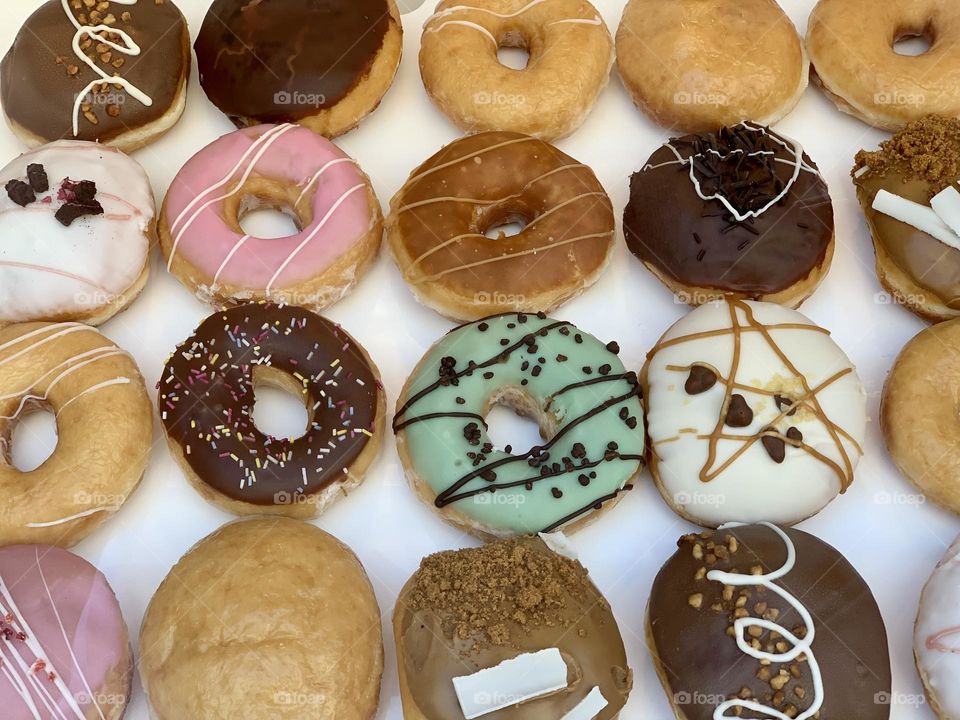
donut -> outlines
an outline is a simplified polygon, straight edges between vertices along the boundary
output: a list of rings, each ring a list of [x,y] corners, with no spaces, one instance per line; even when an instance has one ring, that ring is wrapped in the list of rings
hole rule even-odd
[[[896,302],[926,320],[939,321],[960,316],[960,221],[956,218],[959,203],[957,182],[960,178],[960,120],[932,115],[909,123],[891,138],[881,143],[879,150],[858,152],[852,174],[854,185],[873,240],[878,278],[890,296],[878,296],[881,301]]]
[[[219,138],[193,156],[174,178],[165,198],[159,224],[160,244],[169,270],[200,299],[218,307],[256,299],[301,305],[318,311],[348,294],[376,257],[384,231],[379,201],[367,176],[351,158],[326,139],[298,125],[286,124],[242,129]],[[246,214],[263,206],[290,214],[300,232],[284,238],[261,239],[245,233],[240,223]]]
[[[268,3],[245,0],[214,0],[209,8],[195,42],[200,81],[207,98],[239,128],[267,123],[297,123],[331,139],[352,129],[377,107],[394,80],[401,58],[403,32],[396,0],[272,0]]]
[[[128,152],[144,146],[159,138],[178,122],[185,105],[191,58],[188,26],[173,0],[114,0],[93,3],[82,0],[47,0],[26,20],[0,65],[0,99],[9,127],[29,148],[64,138],[100,142]]]
[[[930,500],[960,515],[960,455],[955,451],[957,406],[957,354],[960,350],[960,320],[954,319],[924,329],[905,346],[897,358],[885,382],[880,409],[880,422],[887,449],[897,469]]]
[[[39,543],[68,547],[76,544],[116,513],[139,484],[145,472],[152,443],[152,412],[144,381],[133,358],[92,327],[77,323],[29,323],[9,325],[0,330],[0,525],[0,544]],[[26,473],[13,466],[11,454],[12,433],[18,421],[35,410],[44,410],[56,415],[58,442],[53,454],[35,470]]]
[[[917,668],[923,683],[927,702],[936,716],[942,720],[949,720],[960,715],[960,691],[955,680],[960,674],[960,661],[957,650],[957,636],[960,631],[960,613],[956,602],[957,592],[960,587],[960,538],[953,543],[933,572],[922,592],[914,632],[914,651]]]
[[[617,65],[621,77],[636,106],[658,124],[680,132],[710,132],[748,119],[771,126],[793,110],[808,84],[809,57],[794,25],[774,0],[628,0],[616,36]]]
[[[656,484],[667,503],[682,517],[703,526],[716,527],[726,522],[757,522],[766,517],[779,524],[794,524],[815,514],[851,485],[865,440],[866,393],[850,360],[825,331],[799,312],[770,303],[730,299],[704,304],[676,322],[649,353],[641,377],[650,445],[650,465]]]
[[[656,669],[678,720],[717,720],[738,717],[804,720],[819,718],[856,718],[860,720],[888,720],[890,714],[891,669],[885,626],[874,597],[863,578],[835,548],[805,532],[765,523],[730,527],[681,537],[677,550],[656,576],[647,608],[647,641]]]
[[[828,188],[815,163],[804,152],[800,144],[758,124],[744,122],[715,132],[694,134],[668,140],[653,153],[644,167],[630,178],[630,198],[624,213],[624,232],[629,249],[676,295],[694,306],[726,295],[741,298],[768,301],[796,307],[816,289],[830,267],[834,249],[834,216]]]
[[[552,551],[552,536],[528,536],[497,541],[480,548],[441,552],[425,558],[400,593],[393,617],[404,720],[462,720],[478,716],[473,710],[492,720],[521,720],[535,718],[564,718],[570,720],[613,720],[627,702],[633,680],[619,629],[609,604],[578,560]]]
[[[483,132],[452,142],[416,169],[392,200],[387,225],[388,242],[402,275],[420,302],[454,319],[468,321],[503,312],[549,312],[596,282],[612,255],[615,225],[611,201],[591,169],[551,145],[532,137],[510,132]],[[502,228],[515,222],[523,227],[520,233],[507,237]]]
[[[605,344],[571,324],[545,316],[511,313],[460,326],[433,345],[410,375],[399,397],[393,425],[403,466],[414,492],[446,520],[481,537],[501,537],[562,528],[568,533],[579,529],[616,504],[643,466],[645,446],[643,412],[636,373],[625,371],[616,342]],[[485,417],[494,404],[505,406],[538,422],[544,443],[524,451],[495,447],[487,433]]]
[[[82,558],[58,547],[23,544],[0,548],[0,630],[4,638],[2,653],[4,682],[0,694],[5,720],[35,720],[42,718],[121,720],[128,703],[134,671],[133,656],[127,629],[117,598],[103,574]]]
[[[154,234],[156,214],[152,190],[144,169],[135,161],[115,148],[84,141],[61,140],[23,154],[0,170],[0,250],[0,323],[36,321],[80,321],[99,326],[132,303],[145,287],[149,274],[149,253]]]
[[[372,720],[377,710],[383,664],[383,648],[379,608],[372,587],[360,561],[347,546],[317,527],[289,518],[253,518],[225,525],[189,550],[165,578],[149,603],[140,632],[140,674],[153,719],[254,720],[261,717],[276,720]]]
[[[424,26],[419,59],[422,80],[430,98],[464,132],[508,130],[550,140],[565,137],[582,125],[608,81],[614,58],[613,43],[609,30],[594,5],[584,0],[443,0]],[[498,49],[505,47],[522,48],[530,54],[526,69],[518,70],[505,66],[498,59]]]
[[[378,455],[384,430],[385,399],[377,368],[362,347],[339,326],[307,310],[290,306],[248,304],[213,314],[169,357],[159,383],[158,406],[170,449],[191,484],[205,499],[234,514],[278,514],[302,518],[315,518],[333,501],[357,487]],[[258,386],[275,386],[301,398],[308,412],[308,426],[298,438],[276,438],[261,432],[253,421],[255,393]]]
[[[960,115],[960,64],[956,63],[955,46],[960,36],[960,5],[947,0],[819,0],[808,21],[807,46],[814,67],[813,78],[840,110],[874,126],[892,131],[932,113],[955,117]],[[901,55],[895,49],[895,43],[912,37],[924,37],[930,44],[929,50],[918,56]]]

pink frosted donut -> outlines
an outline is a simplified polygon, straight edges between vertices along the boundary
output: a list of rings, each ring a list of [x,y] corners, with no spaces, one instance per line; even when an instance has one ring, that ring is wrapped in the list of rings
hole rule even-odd
[[[63,549],[42,545],[16,545],[0,548],[0,704],[4,720],[116,720],[122,718],[128,701],[133,671],[133,659],[127,629],[116,597],[103,574],[83,559]]]
[[[170,271],[202,300],[218,306],[256,299],[298,305],[318,310],[344,297],[375,256],[382,237],[382,213],[372,185],[357,163],[328,140],[301,126],[287,124],[250,127],[222,136],[197,153],[178,173],[166,195],[159,226],[161,246]],[[298,234],[272,240],[245,235],[240,223],[246,213],[266,206],[289,214],[299,229]]]

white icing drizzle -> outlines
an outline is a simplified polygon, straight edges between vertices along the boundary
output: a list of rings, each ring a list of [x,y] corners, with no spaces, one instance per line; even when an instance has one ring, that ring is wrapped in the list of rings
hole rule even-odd
[[[54,333],[34,342],[10,356],[0,360],[0,366],[12,361],[36,348],[54,340],[64,335],[86,331],[96,332],[92,327],[84,324],[71,322],[41,327],[20,336],[0,345],[0,351],[19,344],[54,329]]]
[[[882,189],[876,195],[871,207],[876,211],[891,217],[929,235],[944,244],[955,249],[960,249],[960,238],[943,220],[932,208],[915,202]]]
[[[87,388],[79,393],[62,405],[60,407],[57,413],[57,417],[70,405],[82,397],[102,389],[113,386],[130,384],[132,382],[130,378],[124,377],[120,377],[99,383]]]
[[[108,507],[95,507],[70,516],[50,521],[36,522],[31,522],[26,524],[26,528],[47,528],[69,523],[81,519],[103,512],[110,512],[116,509]]]
[[[429,28],[424,31],[427,33],[433,33],[438,32],[451,25],[471,28],[476,30],[488,37],[495,47],[499,47],[499,41],[485,27],[473,22],[462,20],[448,20],[433,28]]]
[[[533,0],[519,10],[509,13],[500,13],[487,8],[468,5],[456,5],[437,12],[428,18],[424,24],[425,31],[431,33],[438,32],[450,25],[469,27],[481,32],[491,40],[495,46],[499,46],[499,42],[488,29],[477,23],[464,20],[448,20],[432,28],[427,27],[431,22],[441,19],[458,12],[468,11],[477,12],[501,19],[509,19],[517,17],[535,7],[550,0]],[[546,27],[561,24],[574,24],[594,26],[600,26],[603,22],[599,15],[592,18],[572,18],[556,20],[546,23]]]
[[[94,26],[81,24],[74,15],[67,0],[61,0],[62,6],[69,19],[77,29],[72,41],[72,47],[77,57],[98,75],[98,79],[92,81],[77,95],[73,110],[73,137],[79,135],[79,119],[80,109],[87,94],[96,86],[104,83],[122,85],[131,96],[146,106],[152,106],[153,102],[152,98],[130,82],[118,75],[109,75],[81,49],[81,40],[86,35],[96,42],[104,44],[118,52],[130,56],[139,56],[142,50],[129,34],[122,30],[103,24]],[[135,5],[139,0],[110,0],[119,5]],[[101,33],[115,34],[121,38],[123,44],[118,44]]]
[[[345,157],[343,158],[336,158],[325,163],[310,179],[304,186],[294,205],[298,205],[312,187],[330,167],[340,164],[347,163],[355,164],[354,158]]]
[[[500,13],[486,8],[468,5],[456,5],[437,12],[426,20],[425,26],[434,20],[462,11],[471,11],[484,13],[498,18],[505,19],[513,18],[523,14],[534,7],[550,1],[551,0],[533,0],[515,12],[509,13]]]
[[[823,704],[824,692],[822,675],[812,649],[815,633],[815,625],[812,617],[801,601],[774,582],[787,575],[794,568],[796,560],[796,548],[787,534],[776,525],[764,522],[760,524],[775,532],[782,539],[787,551],[787,557],[780,569],[761,575],[752,575],[714,570],[707,573],[707,580],[735,587],[750,586],[762,587],[778,595],[791,605],[801,618],[806,630],[804,638],[799,638],[782,625],[762,618],[746,617],[736,619],[734,625],[737,645],[743,653],[755,659],[772,663],[788,663],[797,659],[801,654],[805,655],[814,686],[814,699],[809,708],[792,719],[778,710],[751,700],[737,698],[725,701],[714,710],[714,720],[726,720],[734,717],[744,720],[743,714],[727,715],[727,710],[734,708],[753,711],[782,720],[806,720],[817,714]],[[753,648],[745,638],[745,633],[748,627],[757,627],[780,634],[793,647],[782,653],[770,653]],[[720,527],[724,529],[742,527],[742,523],[731,523]]]
[[[597,16],[592,19],[578,18],[574,18],[557,20],[547,23],[548,27],[553,25],[562,24],[576,24],[583,25],[600,26],[603,22],[601,17]]]

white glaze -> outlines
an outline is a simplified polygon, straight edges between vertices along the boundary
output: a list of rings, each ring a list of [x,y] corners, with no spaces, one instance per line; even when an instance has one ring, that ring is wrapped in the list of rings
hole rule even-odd
[[[147,234],[155,215],[153,194],[146,173],[134,160],[114,149],[89,142],[65,140],[49,144],[16,158],[0,172],[0,320],[20,322],[92,311],[110,304],[137,282],[146,263],[149,247]],[[95,181],[98,192],[96,198],[104,207],[104,214],[79,218],[66,228],[55,219],[55,212],[62,204],[56,195],[64,178]],[[48,175],[51,190],[38,196],[37,201],[23,208],[13,202],[2,189],[10,179],[25,179],[27,164],[42,163]]]
[[[922,592],[914,635],[914,649],[919,669],[926,678],[926,683],[947,719],[960,717],[960,614],[960,537],[958,537],[937,566]]]
[[[658,344],[701,332],[719,332],[715,336],[693,339],[659,349],[649,360],[647,379],[648,427],[663,493],[681,512],[711,527],[730,521],[792,524],[816,513],[842,490],[837,470],[858,462],[865,435],[866,394],[848,358],[823,330],[798,312],[770,303],[747,302],[758,322],[766,326],[785,324],[801,328],[769,328],[770,335],[812,390],[830,381],[815,397],[832,425],[824,424],[814,412],[804,407],[792,417],[784,417],[771,396],[736,388],[754,412],[753,423],[743,428],[722,427],[725,436],[754,437],[773,422],[781,433],[794,426],[802,432],[804,444],[831,462],[833,466],[800,447],[787,446],[785,462],[776,464],[759,441],[724,439],[716,441],[716,457],[708,471],[719,473],[704,483],[700,474],[709,464],[710,437],[717,427],[727,388],[720,380],[710,390],[696,395],[687,395],[684,386],[690,370],[678,370],[701,362],[711,365],[726,379],[732,370],[734,349],[731,314],[727,302],[714,302],[699,307],[677,322]],[[744,385],[799,397],[804,394],[803,387],[760,332],[743,332],[740,364],[734,380]],[[746,450],[727,468],[722,465],[747,445]],[[746,325],[746,313],[737,309],[738,324]]]

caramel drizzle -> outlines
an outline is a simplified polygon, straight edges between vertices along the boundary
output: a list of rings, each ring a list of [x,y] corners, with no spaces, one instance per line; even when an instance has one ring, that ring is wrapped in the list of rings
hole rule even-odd
[[[787,323],[765,326],[756,319],[750,306],[742,300],[727,299],[731,322],[731,327],[714,331],[699,332],[661,342],[650,352],[651,357],[663,348],[699,339],[732,335],[734,346],[729,378],[722,378],[718,372],[718,380],[723,382],[725,390],[716,424],[711,434],[697,436],[708,441],[708,456],[698,475],[702,483],[712,482],[754,445],[765,437],[777,437],[791,446],[802,449],[831,468],[838,476],[843,493],[853,481],[853,463],[840,435],[853,442],[858,452],[862,454],[862,449],[850,435],[836,426],[827,416],[818,399],[819,393],[853,371],[850,367],[836,373],[815,388],[811,388],[805,376],[799,371],[772,337],[771,331],[777,329],[795,329],[830,334],[818,326],[796,323]],[[734,389],[742,389],[749,392],[766,395],[772,394],[768,390],[738,383],[736,378],[741,362],[742,336],[743,332],[756,332],[761,334],[769,347],[778,357],[789,372],[799,381],[804,392],[790,407],[783,410],[768,424],[771,426],[782,420],[799,404],[806,406],[827,429],[842,459],[843,467],[802,441],[794,441],[770,427],[753,435],[742,436],[724,433],[725,418]],[[716,468],[719,440],[740,441],[744,445]],[[744,312],[747,324],[741,324],[737,309]],[[675,366],[668,366],[667,370],[681,370]]]

